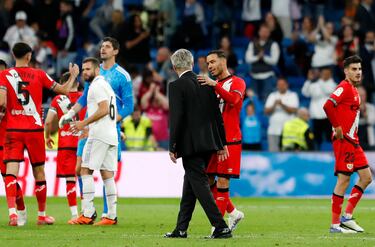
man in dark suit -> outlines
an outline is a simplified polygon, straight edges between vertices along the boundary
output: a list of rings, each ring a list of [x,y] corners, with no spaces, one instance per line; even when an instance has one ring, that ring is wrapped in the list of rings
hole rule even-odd
[[[215,94],[213,88],[206,86],[201,86],[197,79],[196,75],[191,71],[193,66],[193,56],[188,50],[180,49],[175,52],[171,58],[173,67],[180,78],[169,84],[170,138],[169,154],[171,159],[175,164],[177,158],[182,157],[183,166],[185,171],[183,190],[178,218],[176,227],[173,232],[164,235],[168,238],[186,238],[188,226],[190,221],[195,207],[196,199],[198,199],[211,223],[215,229],[210,238],[228,238],[232,237],[231,232],[224,220],[216,205],[212,194],[211,194],[207,176],[205,170],[213,153],[217,153],[222,160],[226,159],[228,154],[227,152],[224,126],[217,99]]]

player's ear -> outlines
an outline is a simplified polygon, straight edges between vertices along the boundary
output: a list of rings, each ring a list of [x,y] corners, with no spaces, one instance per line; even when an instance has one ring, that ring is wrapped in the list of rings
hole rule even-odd
[[[114,55],[117,56],[119,52],[119,50],[117,49],[115,50],[114,51]]]

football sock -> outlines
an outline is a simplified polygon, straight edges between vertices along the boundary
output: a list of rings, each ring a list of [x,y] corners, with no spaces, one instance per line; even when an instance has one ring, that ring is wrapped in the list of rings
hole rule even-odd
[[[217,188],[217,195],[216,200],[215,200],[220,212],[224,217],[227,206],[229,195],[229,188]]]
[[[68,205],[71,207],[73,206],[77,206],[76,189],[76,182],[74,181],[66,181],[66,196],[68,201]]]
[[[334,193],[333,192],[332,199],[332,225],[339,224],[340,224],[340,218],[342,207],[342,205],[344,200],[344,196],[337,195]]]
[[[235,208],[235,207],[230,198],[228,196],[228,201],[226,210],[229,214],[230,213],[234,212]]]
[[[107,186],[103,185],[103,213],[101,214],[105,215],[109,214],[108,213],[107,196],[106,198],[106,187]]]
[[[92,175],[84,175],[80,177],[82,178],[83,190],[82,197],[83,195],[82,203],[83,215],[86,217],[90,217],[94,214],[95,210],[93,202],[95,193],[94,179]]]
[[[216,179],[212,185],[210,185],[210,189],[215,200],[216,200],[217,194],[217,182]]]
[[[83,188],[82,180],[81,176],[78,176],[78,181],[80,193],[80,197],[82,200],[83,196],[82,198],[83,191],[83,189],[82,186]]]
[[[35,194],[37,199],[38,205],[38,215],[40,216],[45,216],[46,202],[47,188],[46,181],[36,181],[35,184]],[[40,215],[39,214],[40,212]]]
[[[17,185],[17,180],[15,175],[13,175],[9,174],[5,176],[5,185],[7,202],[9,211],[9,215],[15,214],[16,212],[16,200],[17,188],[16,183]]]
[[[357,204],[361,198],[363,193],[363,189],[357,185],[354,185],[354,186],[351,192],[345,212],[346,212],[346,216],[348,216],[348,218],[351,218],[354,210]]]
[[[23,196],[23,192],[18,182],[16,185],[17,189],[16,196],[16,200],[17,210],[25,210],[25,205]]]
[[[105,180],[104,181],[104,185],[106,192],[106,197],[108,205],[108,215],[107,217],[111,219],[115,219],[117,216],[117,191],[115,182],[113,177]]]

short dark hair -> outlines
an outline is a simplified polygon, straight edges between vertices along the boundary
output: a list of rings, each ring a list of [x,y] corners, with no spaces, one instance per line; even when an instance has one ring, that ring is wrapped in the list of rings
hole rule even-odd
[[[68,81],[69,77],[70,77],[70,73],[69,72],[65,72],[65,73],[61,75],[59,82],[61,84],[63,84]]]
[[[358,63],[362,63],[362,59],[357,55],[355,55],[345,58],[343,64],[344,64],[344,68],[346,68],[350,66],[350,64]]]
[[[9,66],[7,64],[4,60],[0,59],[0,67],[1,65],[4,66],[6,68]]]
[[[227,57],[224,52],[225,51],[219,50],[214,50],[210,51],[207,55],[208,56],[214,54],[215,54],[220,58],[228,59],[227,58]]]
[[[99,68],[100,66],[100,62],[97,58],[93,57],[88,57],[84,59],[82,63],[82,64],[90,62],[93,64],[94,68]]]
[[[27,53],[32,52],[32,48],[27,44],[22,42],[18,42],[13,46],[12,51],[13,55],[18,59],[19,59],[25,56]]]
[[[114,49],[115,50],[119,50],[120,48],[119,41],[118,43],[117,39],[110,37],[105,37],[104,39],[103,37],[102,43],[105,42],[110,42],[112,45]]]

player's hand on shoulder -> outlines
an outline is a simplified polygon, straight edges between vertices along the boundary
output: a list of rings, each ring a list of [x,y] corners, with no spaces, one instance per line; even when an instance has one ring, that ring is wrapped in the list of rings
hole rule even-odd
[[[204,85],[213,86],[213,87],[217,85],[217,82],[208,77],[209,76],[198,75],[197,77],[198,81],[202,84],[200,85]]]

